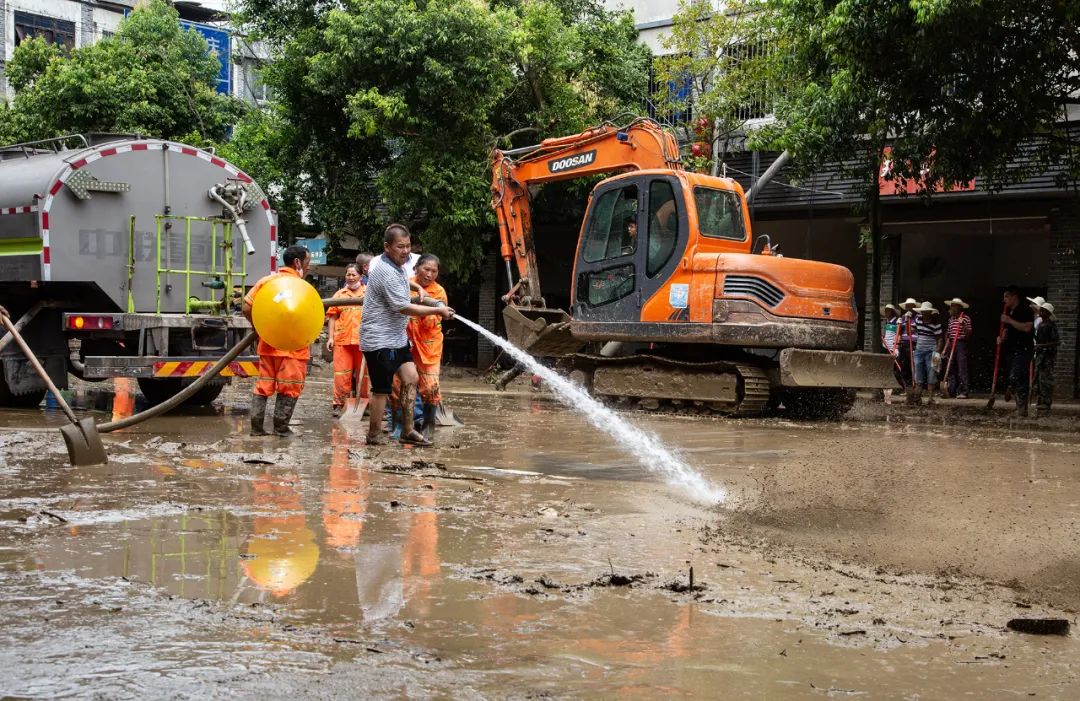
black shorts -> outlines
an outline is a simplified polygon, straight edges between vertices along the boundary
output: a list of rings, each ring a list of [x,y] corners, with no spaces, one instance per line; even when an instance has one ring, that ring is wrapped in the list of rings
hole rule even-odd
[[[371,384],[371,393],[389,395],[392,391],[394,375],[403,364],[414,362],[410,346],[406,346],[396,349],[383,349],[363,352],[366,362]]]

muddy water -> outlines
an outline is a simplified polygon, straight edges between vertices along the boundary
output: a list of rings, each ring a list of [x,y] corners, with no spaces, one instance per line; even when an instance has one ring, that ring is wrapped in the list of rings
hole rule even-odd
[[[214,411],[170,417],[108,437],[110,465],[76,470],[64,466],[64,449],[53,432],[34,431],[60,420],[53,412],[4,412],[0,425],[0,583],[0,694],[24,696],[254,696],[655,697],[799,698],[824,696],[1076,698],[1076,638],[1034,638],[1002,630],[1013,616],[1072,615],[1066,562],[1076,562],[1076,446],[1066,440],[1010,435],[979,438],[969,429],[868,424],[819,425],[634,416],[736,497],[731,508],[707,510],[663,483],[557,405],[539,398],[462,393],[448,398],[467,426],[439,432],[436,450],[369,449],[361,445],[363,428],[334,425],[314,398],[328,386],[314,380],[301,407],[296,440],[248,439],[240,390]],[[126,412],[125,397],[104,410]]]

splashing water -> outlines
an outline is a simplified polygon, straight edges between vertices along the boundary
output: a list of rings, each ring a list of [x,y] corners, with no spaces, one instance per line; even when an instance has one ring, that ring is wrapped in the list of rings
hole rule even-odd
[[[630,423],[592,397],[583,389],[554,371],[543,366],[525,352],[504,339],[495,335],[471,321],[460,316],[453,317],[470,327],[500,347],[546,382],[561,402],[581,413],[595,427],[611,435],[619,445],[636,458],[647,470],[660,474],[669,483],[686,489],[695,497],[704,501],[723,502],[727,495],[725,489],[709,484],[699,473],[678,457],[652,433]]]

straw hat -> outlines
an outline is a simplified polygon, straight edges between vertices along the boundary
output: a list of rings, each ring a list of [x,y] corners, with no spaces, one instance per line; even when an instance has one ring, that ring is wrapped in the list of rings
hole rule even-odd
[[[904,302],[900,303],[900,308],[904,310],[909,310],[913,308],[918,306],[920,304],[913,298],[908,297]]]
[[[1043,297],[1039,296],[1033,297],[1035,298],[1029,297],[1027,299],[1029,302],[1031,307],[1036,308],[1040,308],[1046,301]]]
[[[880,308],[881,313],[884,314],[887,310],[891,310],[895,312],[899,315],[900,309],[895,305],[890,303],[885,305]]]
[[[1051,320],[1056,320],[1054,304],[1045,301],[1038,305],[1039,309],[1045,310],[1049,313]]]
[[[957,296],[953,298],[944,302],[946,306],[958,305],[963,309],[968,309],[970,305]]]
[[[932,302],[926,301],[920,305],[911,310],[917,313],[923,313],[927,312],[934,313],[938,313],[937,309],[933,307]]]

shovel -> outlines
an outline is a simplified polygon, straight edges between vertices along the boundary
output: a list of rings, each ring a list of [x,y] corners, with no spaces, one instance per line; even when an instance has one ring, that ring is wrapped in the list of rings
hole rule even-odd
[[[1005,330],[1005,323],[1003,320],[999,326],[995,355],[991,391],[991,395],[986,406],[987,410],[993,409],[996,399],[996,391],[1000,366],[1001,350],[1001,339]],[[1006,314],[1008,307],[1006,305],[1001,313]]]
[[[0,314],[0,321],[25,355],[32,366],[54,396],[71,423],[60,428],[68,450],[71,466],[84,466],[108,463],[108,459],[94,420],[88,417],[80,421],[76,416],[30,348],[6,315]]]
[[[464,422],[458,418],[452,409],[446,407],[444,403],[441,402],[436,405],[435,420],[436,426],[442,427],[465,426]]]
[[[366,368],[366,360],[362,355],[359,373],[359,384],[356,390],[357,396],[350,396],[346,401],[346,406],[341,418],[344,420],[358,420],[362,419],[370,401],[370,395],[367,371]]]

